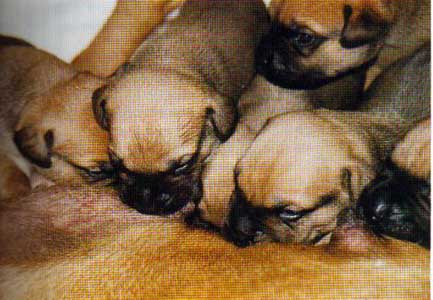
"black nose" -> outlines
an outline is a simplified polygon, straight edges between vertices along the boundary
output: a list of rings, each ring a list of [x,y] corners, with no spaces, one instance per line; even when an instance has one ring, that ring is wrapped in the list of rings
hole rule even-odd
[[[430,187],[429,183],[411,176],[398,168],[390,162],[386,162],[386,165],[373,181],[365,188],[360,197],[358,209],[375,231],[380,234],[387,235],[400,239],[406,240],[418,243],[424,246],[429,246],[430,240]]]
[[[197,198],[201,198],[202,191],[201,186],[201,182],[193,179],[185,180],[174,182],[162,176],[154,175],[128,174],[124,171],[119,176],[119,182],[116,186],[119,192],[120,197],[122,201],[129,206],[144,214],[161,215],[167,215],[178,211],[184,207],[190,201],[197,201]]]
[[[229,241],[240,247],[246,247],[255,243],[256,238],[264,233],[258,216],[255,215],[254,210],[247,202],[243,193],[237,187],[233,194],[231,200],[232,204],[227,222],[222,231],[224,237]]]

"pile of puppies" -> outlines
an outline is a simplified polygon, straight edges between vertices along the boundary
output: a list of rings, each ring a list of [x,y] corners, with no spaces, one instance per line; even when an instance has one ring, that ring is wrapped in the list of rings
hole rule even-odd
[[[429,177],[430,173],[430,54],[429,1],[273,1],[268,11],[261,0],[191,0],[181,5],[178,15],[155,30],[125,63],[108,79],[78,71],[66,63],[19,40],[3,37],[0,41],[1,82],[2,96],[0,162],[4,171],[0,178],[0,198],[9,201],[29,192],[38,182],[34,175],[39,174],[56,183],[71,185],[93,184],[103,190],[105,185],[113,186],[123,202],[144,214],[165,215],[188,209],[184,220],[190,225],[218,232],[240,247],[263,241],[276,241],[318,245],[330,243],[335,232],[347,227],[363,228],[365,221],[378,233],[429,245],[430,227]],[[408,25],[417,27],[418,36],[405,34],[411,31]],[[4,251],[7,262],[13,250]]]

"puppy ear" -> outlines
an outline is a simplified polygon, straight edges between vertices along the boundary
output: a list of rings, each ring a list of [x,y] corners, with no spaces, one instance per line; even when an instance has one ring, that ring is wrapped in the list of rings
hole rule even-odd
[[[107,100],[103,97],[103,93],[107,87],[106,85],[99,88],[93,93],[92,98],[92,107],[95,119],[101,128],[107,131],[109,131],[109,120],[108,115],[106,109]]]
[[[54,134],[52,130],[47,130],[43,136],[42,134],[32,127],[25,127],[15,132],[14,141],[17,147],[23,156],[33,163],[42,168],[50,168],[52,165],[51,157],[52,153],[51,152],[54,142]]]
[[[369,8],[364,9],[356,15],[355,14],[351,6],[345,5],[343,10],[344,20],[344,27],[342,31],[342,36],[339,43],[345,48],[354,48],[379,41],[383,36],[387,34],[390,28],[391,22],[390,18],[381,15],[379,11],[375,11]]]
[[[212,128],[217,138],[222,142],[226,141],[233,133],[235,129],[237,123],[238,117],[236,109],[227,105],[217,105],[215,106],[206,108],[206,117]]]

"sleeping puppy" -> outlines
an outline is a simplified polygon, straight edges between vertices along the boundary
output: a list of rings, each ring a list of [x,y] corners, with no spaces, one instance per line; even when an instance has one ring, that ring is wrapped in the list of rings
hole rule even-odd
[[[308,1],[297,0],[293,1],[281,0],[273,0],[269,8],[274,21],[270,34],[265,37],[258,48],[256,64],[258,72],[275,84],[285,88],[314,89],[360,67],[367,66],[374,64],[382,69],[398,59],[408,55],[430,40],[430,0],[412,0],[408,1],[400,0],[365,0],[353,1],[349,0],[327,1],[320,0]]]
[[[190,0],[183,5],[179,16],[155,32],[137,51],[129,64],[120,69],[108,86],[95,92],[93,104],[95,116],[101,127],[109,131],[111,161],[118,174],[118,190],[123,201],[143,213],[162,214],[171,213],[181,208],[189,201],[199,199],[201,195],[200,173],[202,164],[217,146],[231,135],[236,124],[236,102],[245,87],[254,76],[254,51],[263,34],[269,29],[269,19],[264,4],[259,0],[244,1],[220,0]]]
[[[398,143],[393,151],[382,164],[380,172],[373,182],[366,187],[360,199],[360,209],[377,232],[398,238],[413,241],[429,247],[430,239],[430,131],[430,107],[417,106],[416,103],[430,102],[430,59],[426,49],[420,52],[410,60],[406,66],[402,63],[396,65],[394,72],[387,72],[380,76],[372,85],[368,93],[375,98],[370,104],[380,109],[397,100],[414,102],[412,115],[425,115],[427,119],[420,122]],[[366,110],[370,109],[367,105]]]
[[[429,75],[430,47],[425,47],[413,57],[392,66],[388,71],[394,80],[382,79],[383,84],[394,92],[385,102],[379,101],[381,95],[374,96],[361,107],[362,112],[345,112],[322,109],[281,115],[274,118],[256,135],[249,121],[243,126],[242,119],[239,128],[243,134],[237,142],[232,136],[233,145],[227,142],[227,149],[216,156],[221,156],[220,164],[224,161],[231,162],[232,168],[214,166],[208,179],[204,180],[205,200],[200,206],[202,218],[221,229],[227,238],[244,247],[255,241],[271,240],[309,244],[319,244],[328,242],[337,224],[339,214],[349,207],[354,207],[363,189],[375,177],[378,163],[389,155],[394,147],[418,121],[430,116]],[[409,82],[401,89],[409,93],[408,97],[399,97],[396,89],[401,87],[401,82]],[[236,163],[233,177],[233,167]]]
[[[268,82],[264,77],[257,75],[241,98],[238,105],[240,117],[239,123],[234,133],[227,142],[223,143],[207,162],[203,171],[203,195],[196,209],[187,219],[188,224],[219,232],[227,220],[229,209],[229,200],[234,189],[233,171],[238,161],[249,147],[268,119],[280,114],[289,112],[310,110],[321,107],[325,107],[333,109],[347,109],[359,106],[360,97],[364,86],[365,71],[361,70],[315,90],[297,90],[283,89]]]
[[[93,117],[91,97],[94,90],[104,84],[104,80],[87,74],[79,73],[67,64],[47,53],[37,49],[23,41],[1,35],[0,40],[0,67],[2,75],[0,82],[0,101],[2,108],[0,115],[0,163],[3,171],[0,177],[1,190],[0,198],[9,198],[29,191],[32,183],[34,168],[54,182],[73,184],[80,183],[96,174],[104,161],[108,162],[106,151],[108,140],[107,134],[101,130]]]
[[[67,188],[58,186],[36,192],[27,197],[10,202],[0,202],[0,299],[187,299],[214,298],[218,290],[224,299],[263,299],[265,295],[277,299],[389,299],[423,299],[429,296],[429,251],[412,244],[394,240],[382,241],[358,235],[354,238],[353,231],[345,237],[345,230],[338,233],[338,237],[328,248],[320,249],[270,243],[248,248],[241,251],[217,235],[188,228],[182,222],[180,213],[168,217],[144,216],[120,203],[115,192],[102,188]]]

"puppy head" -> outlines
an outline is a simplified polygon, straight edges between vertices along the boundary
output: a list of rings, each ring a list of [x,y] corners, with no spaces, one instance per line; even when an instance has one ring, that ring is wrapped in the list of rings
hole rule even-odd
[[[269,34],[264,37],[256,52],[256,64],[258,72],[264,76],[273,83],[282,87],[296,89],[315,89],[354,70],[367,67],[373,63],[384,42],[385,38],[394,19],[394,13],[389,0],[369,0],[355,1],[349,0],[327,1],[320,0],[308,1],[297,0],[293,1],[275,0],[271,4],[270,10],[274,20],[274,24]]]
[[[103,80],[87,74],[78,74],[70,80],[61,83],[52,88],[45,94],[29,100],[23,110],[16,127],[15,142],[22,154],[36,165],[41,173],[53,181],[60,183],[75,184],[102,179],[107,176],[109,161],[107,153],[108,141],[108,134],[101,129],[93,118],[91,98],[94,90],[105,84]]]
[[[268,240],[309,244],[320,244],[328,241],[337,223],[337,217],[341,211],[354,205],[362,187],[366,185],[373,175],[373,171],[368,164],[368,158],[358,156],[347,139],[340,137],[341,132],[336,132],[334,127],[329,122],[317,117],[314,113],[286,114],[271,121],[257,137],[252,146],[238,163],[236,170],[236,188],[231,200],[231,210],[224,230],[228,238],[237,244],[243,246],[255,241]]]
[[[160,70],[156,72],[151,71],[133,70],[111,85],[95,93],[93,104],[95,116],[101,126],[110,132],[110,148],[112,163],[118,174],[118,189],[124,202],[144,213],[159,214],[171,213],[183,207],[188,201],[201,198],[201,186],[199,175],[203,161],[209,156],[213,148],[228,137],[233,129],[235,116],[233,108],[228,105],[223,105],[225,101],[215,94],[209,94],[208,89],[190,78]]]

